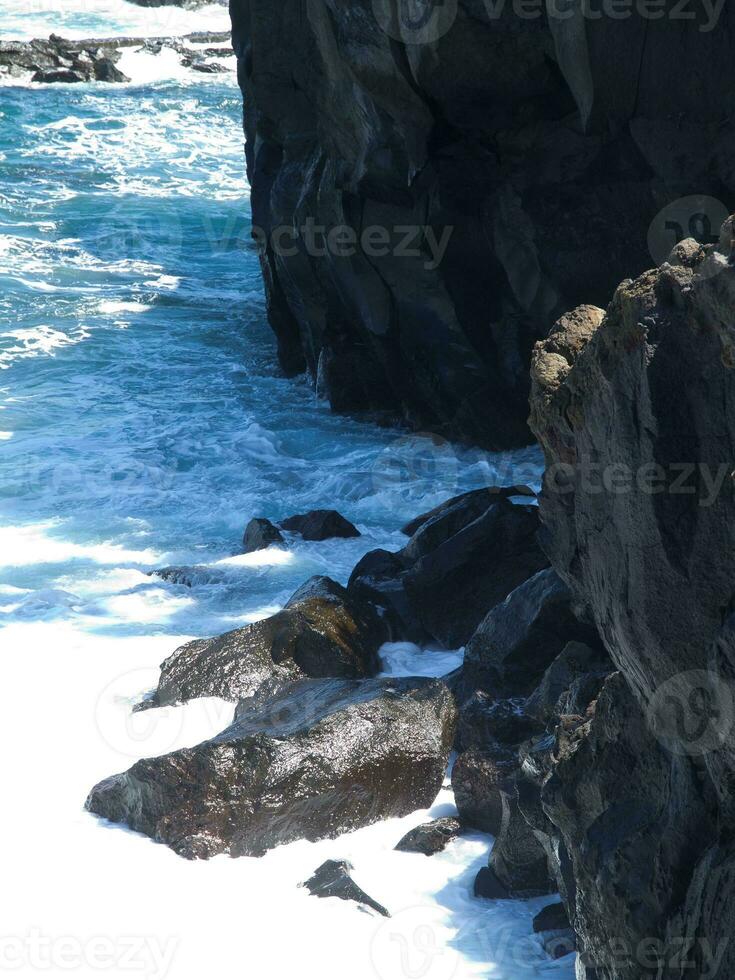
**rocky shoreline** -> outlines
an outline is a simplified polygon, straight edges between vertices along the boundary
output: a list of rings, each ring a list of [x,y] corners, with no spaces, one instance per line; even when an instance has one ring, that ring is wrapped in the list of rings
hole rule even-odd
[[[0,77],[13,78],[31,77],[31,81],[45,83],[68,83],[91,82],[119,83],[131,81],[117,66],[125,49],[135,49],[155,55],[168,48],[178,54],[181,65],[205,73],[215,73],[229,70],[214,59],[231,56],[230,32],[199,32],[179,37],[124,37],[71,40],[53,34],[47,39],[36,39],[29,41],[0,41]],[[215,47],[202,47],[202,45],[218,45]]]
[[[375,5],[232,0],[233,36],[243,93],[256,235],[281,364],[289,375],[306,371],[338,412],[377,414],[495,449],[539,439],[548,467],[537,507],[526,487],[488,488],[454,498],[408,524],[404,548],[365,554],[345,586],[324,577],[306,582],[279,613],[251,626],[180,647],[162,666],[159,686],[141,710],[215,695],[233,704],[233,724],[205,743],[137,764],[91,789],[87,809],[163,842],[188,859],[257,853],[296,838],[320,839],[424,807],[438,790],[452,750],[457,824],[418,828],[404,845],[428,854],[472,827],[496,838],[474,888],[478,901],[560,894],[534,923],[551,958],[577,950],[577,980],[729,980],[735,973],[728,909],[735,889],[735,685],[735,540],[735,219],[713,220],[735,195],[732,167],[735,13],[722,9],[716,31],[694,18],[525,20],[509,8],[492,21],[486,4],[457,0],[453,24],[417,41],[375,17]],[[429,647],[465,647],[464,666],[438,679],[380,677],[379,647],[387,640],[406,640]],[[343,860],[320,867],[306,887],[389,912],[356,886]],[[243,548],[282,547],[287,529],[253,515]],[[398,227],[418,231],[418,254],[398,254],[390,234]],[[375,255],[365,229],[378,230],[387,252]],[[166,569],[159,574],[184,583],[187,569]]]
[[[469,828],[495,836],[489,860],[474,884],[478,899],[508,899],[560,894],[562,906],[550,906],[535,925],[550,958],[578,950],[577,976],[586,980],[731,976],[735,961],[729,942],[727,907],[732,885],[729,829],[733,764],[732,627],[733,426],[732,311],[735,307],[735,219],[728,220],[715,247],[684,241],[661,267],[619,287],[607,311],[584,306],[561,318],[534,353],[531,419],[546,454],[547,470],[539,508],[529,501],[527,488],[486,488],[456,497],[407,525],[408,543],[399,553],[368,552],[345,587],[322,577],[306,582],[281,612],[252,626],[182,647],[163,664],[158,691],[140,707],[152,708],[215,694],[234,703],[233,725],[201,745],[142,762],[92,788],[87,809],[153,837],[188,858],[261,853],[278,844],[301,838],[316,840],[427,806],[440,787],[451,750],[458,752],[451,776],[459,819],[418,828],[398,845],[430,855]],[[379,678],[378,647],[388,639],[435,639],[448,636],[466,644],[465,666],[442,678]],[[390,914],[353,883],[343,862],[315,874],[314,894],[336,895]],[[662,482],[657,491],[621,479],[621,460],[630,460]],[[587,459],[616,472],[615,488],[590,493]],[[438,605],[435,593],[415,585],[436,566],[448,603]],[[697,459],[692,492],[676,493],[684,458]],[[462,606],[480,561],[491,588]],[[529,559],[518,565],[517,537],[508,530],[520,521]],[[706,467],[723,475],[715,493],[701,475]],[[679,385],[686,367],[686,400]]]

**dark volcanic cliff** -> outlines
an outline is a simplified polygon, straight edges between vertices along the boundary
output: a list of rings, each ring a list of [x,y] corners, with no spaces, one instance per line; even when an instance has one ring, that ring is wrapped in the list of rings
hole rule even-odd
[[[498,449],[527,442],[528,363],[533,344],[560,314],[583,301],[604,304],[619,281],[663,260],[677,237],[696,231],[704,239],[723,221],[734,186],[731,120],[735,109],[735,9],[727,3],[716,18],[707,3],[613,4],[558,1],[552,17],[539,5],[468,0],[230,0],[244,105],[254,221],[281,363],[289,374],[307,370],[338,412],[371,411],[404,418],[412,425]],[[725,202],[684,202],[662,215],[662,209],[694,193]]]

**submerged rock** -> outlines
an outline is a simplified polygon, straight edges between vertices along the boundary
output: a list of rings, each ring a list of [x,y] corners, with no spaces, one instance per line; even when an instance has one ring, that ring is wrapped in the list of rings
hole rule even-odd
[[[305,887],[312,895],[322,898],[335,897],[344,900],[352,901],[371,909],[383,916],[390,917],[390,913],[360,888],[351,877],[352,865],[345,861],[328,860],[321,865],[308,880],[302,883],[301,887]]]
[[[430,856],[443,851],[448,844],[459,836],[462,830],[462,823],[456,818],[450,817],[448,818],[440,818],[421,825],[408,832],[395,846],[395,850],[407,852],[415,852]]]
[[[266,518],[253,518],[249,522],[244,531],[242,543],[242,553],[249,553],[265,549],[273,545],[278,545],[284,543],[284,538],[276,526]]]
[[[299,533],[304,540],[311,541],[321,541],[333,538],[346,538],[359,537],[360,533],[354,525],[335,510],[314,510],[302,515],[296,515],[279,522],[280,528],[286,531]]]
[[[384,622],[372,606],[328,578],[316,577],[296,592],[282,611],[256,623],[210,639],[195,640],[177,649],[161,666],[161,675],[155,696],[146,706],[176,704],[198,697],[215,696],[234,701],[252,694],[261,684],[272,679],[289,680],[305,677],[328,677],[359,678],[374,675],[379,669],[378,649],[389,637]]]
[[[441,682],[429,679],[407,678],[362,681],[310,680],[289,683],[276,692],[255,697],[238,705],[233,725],[217,736],[197,746],[136,763],[128,772],[103,780],[91,792],[85,805],[91,812],[154,838],[186,858],[208,858],[217,854],[260,855],[272,847],[299,839],[320,840],[391,817],[403,816],[430,805],[440,790],[454,736],[456,710],[451,693]]]

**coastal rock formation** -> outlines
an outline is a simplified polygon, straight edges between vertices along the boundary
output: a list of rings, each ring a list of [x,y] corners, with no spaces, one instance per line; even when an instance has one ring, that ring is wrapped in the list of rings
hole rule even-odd
[[[530,349],[559,315],[582,301],[604,305],[620,279],[642,272],[694,228],[705,239],[727,213],[723,204],[733,193],[731,121],[735,107],[735,9],[729,4],[687,4],[683,16],[669,16],[655,4],[616,4],[614,16],[580,3],[545,5],[456,0],[411,5],[395,0],[287,0],[232,0],[233,38],[243,93],[254,226],[281,364],[289,375],[307,371],[336,411],[388,413],[420,428],[500,449],[525,443]],[[670,215],[664,208],[698,194]]]
[[[213,638],[193,641],[179,648],[162,664],[159,685],[153,697],[142,704],[145,708],[185,702],[196,697],[215,696],[234,701],[252,694],[265,682],[291,680],[303,677],[361,678],[374,675],[379,668],[378,648],[390,637],[384,622],[373,607],[328,578],[316,577],[300,588],[280,612],[264,620]]]
[[[735,495],[732,475],[735,456],[735,336],[735,241],[732,218],[723,225],[718,244],[703,248],[693,240],[681,243],[661,267],[621,284],[603,317],[587,308],[562,318],[533,356],[532,422],[546,453],[547,469],[541,503],[547,549],[557,571],[592,616],[617,669],[582,714],[567,717],[557,729],[554,748],[538,771],[543,809],[568,857],[575,893],[567,896],[580,947],[579,977],[600,980],[639,980],[640,976],[729,978],[735,971],[735,956],[727,913],[735,895],[734,803],[735,759],[735,633],[733,623],[735,568]]]
[[[553,569],[544,569],[518,587],[501,603],[491,610],[477,628],[466,648],[464,668],[466,678],[481,688],[517,695],[529,694],[538,684],[543,674],[569,641],[595,642],[596,629],[579,621],[573,610],[570,592]]]
[[[210,741],[157,758],[138,761],[128,772],[105,779],[90,792],[86,805],[91,812],[154,838],[186,858],[208,858],[217,854],[258,855],[279,844],[301,839],[318,840],[430,806],[442,784],[454,736],[457,709],[446,685],[431,679],[408,678],[360,681],[330,680],[299,681],[239,703],[232,726]]]
[[[204,72],[227,71],[225,67],[211,59],[214,52],[219,57],[228,57],[230,48],[201,50],[201,43],[229,42],[230,34],[223,32],[199,32],[179,37],[131,37],[97,38],[81,40],[69,39],[53,34],[47,39],[36,39],[29,41],[0,41],[0,76],[19,78],[30,76],[32,81],[46,83],[62,82],[67,83],[93,82],[118,83],[131,81],[117,66],[124,49],[134,48],[158,55],[164,47],[176,51],[182,65]]]
[[[405,547],[396,553],[381,551],[369,552],[356,566],[350,579],[350,589],[387,609],[398,633],[404,638],[419,642],[434,640],[450,650],[466,643],[488,611],[531,575],[549,564],[537,541],[539,525],[538,508],[532,505],[516,504],[500,493],[491,495],[482,490],[467,496],[453,499],[422,522]]]

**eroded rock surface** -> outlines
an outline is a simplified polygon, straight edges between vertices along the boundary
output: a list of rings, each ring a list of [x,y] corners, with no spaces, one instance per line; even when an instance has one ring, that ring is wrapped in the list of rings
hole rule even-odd
[[[725,980],[735,972],[735,956],[727,914],[735,895],[735,851],[732,845],[735,744],[733,701],[735,646],[732,618],[735,571],[735,496],[731,477],[735,455],[734,370],[735,256],[732,219],[723,226],[719,244],[705,248],[692,241],[681,243],[661,267],[620,285],[604,317],[578,311],[562,320],[534,354],[532,420],[547,456],[547,472],[541,502],[547,547],[555,568],[594,619],[617,670],[584,712],[562,716],[553,747],[536,768],[544,814],[569,861],[569,908],[581,947],[578,976],[600,980],[638,980],[642,976],[680,980],[695,976]],[[657,941],[642,965],[640,948],[653,937]]]
[[[283,367],[290,375],[307,370],[336,411],[398,414],[414,426],[498,448],[525,443],[530,349],[559,315],[583,301],[603,306],[620,280],[649,268],[661,234],[671,247],[674,232],[656,217],[666,205],[689,194],[727,201],[732,192],[732,116],[735,109],[734,10],[730,4],[689,4],[679,17],[640,3],[617,5],[613,15],[585,16],[583,4],[557,5],[559,16],[547,16],[543,5],[507,4],[471,0],[418,6],[396,1],[232,0],[233,33],[245,103],[248,163],[270,315]],[[697,206],[678,221],[696,224]]]
[[[549,564],[537,540],[539,525],[537,506],[512,503],[505,495],[477,491],[472,496],[456,498],[439,508],[419,526],[405,547],[395,554],[383,551],[370,552],[358,563],[350,579],[350,588],[389,610],[398,633],[404,638],[418,642],[433,640],[450,649],[461,646],[468,641],[487,612],[530,576]]]
[[[301,680],[239,704],[233,725],[216,737],[197,746],[137,762],[128,772],[103,780],[89,793],[87,810],[152,837],[187,858],[208,858],[217,854],[258,855],[279,844],[299,839],[315,840],[335,836],[385,818],[402,816],[430,805],[441,787],[454,737],[456,710],[452,694],[439,680],[408,678],[360,681],[332,680]]]

